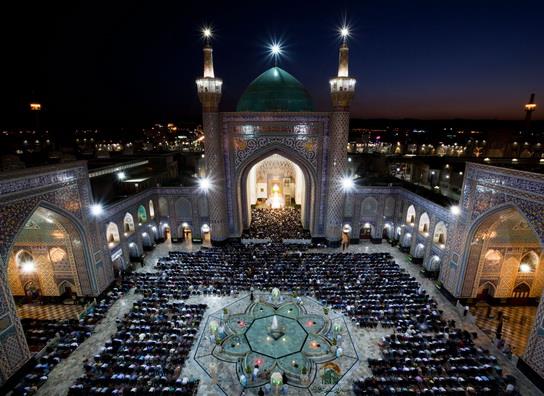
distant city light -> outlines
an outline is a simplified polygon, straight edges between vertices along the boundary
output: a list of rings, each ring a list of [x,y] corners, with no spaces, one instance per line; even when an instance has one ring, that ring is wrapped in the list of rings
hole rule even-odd
[[[42,106],[41,105],[40,103],[30,103],[30,110],[33,111],[40,111]]]
[[[459,206],[455,205],[453,206],[451,206],[450,210],[452,214],[456,216],[460,214],[461,212],[461,210]]]
[[[92,215],[97,216],[98,216],[103,213],[103,209],[102,205],[98,204],[94,204],[90,206],[91,213]]]

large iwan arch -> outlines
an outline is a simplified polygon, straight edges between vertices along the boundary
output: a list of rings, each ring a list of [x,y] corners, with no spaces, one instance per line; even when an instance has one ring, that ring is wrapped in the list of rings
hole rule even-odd
[[[314,216],[316,208],[316,175],[311,166],[295,152],[291,151],[287,148],[276,145],[266,146],[245,160],[236,173],[236,206],[238,215],[238,221],[237,225],[240,230],[247,228],[250,222],[250,215],[248,201],[249,200],[247,187],[248,183],[248,178],[252,169],[262,161],[272,157],[278,155],[294,164],[302,174],[304,186],[304,194],[303,215],[301,220],[304,228],[311,230],[315,227]]]

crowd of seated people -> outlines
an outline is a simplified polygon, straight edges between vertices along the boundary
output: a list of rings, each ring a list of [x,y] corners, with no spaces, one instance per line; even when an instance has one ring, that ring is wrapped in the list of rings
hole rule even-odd
[[[286,292],[314,296],[323,303],[343,312],[358,326],[372,328],[379,326],[390,327],[403,336],[384,340],[384,359],[370,362],[375,376],[355,383],[355,394],[378,394],[424,392],[429,394],[459,392],[462,387],[466,393],[502,389],[512,384],[505,381],[493,358],[489,353],[474,346],[471,336],[456,329],[454,323],[446,323],[438,306],[414,278],[397,265],[388,253],[309,253],[302,247],[292,248],[284,244],[270,243],[248,246],[231,244],[220,249],[215,248],[196,252],[173,252],[158,261],[156,274],[135,274],[131,281],[138,291],[148,296],[156,293],[165,298],[186,298],[188,294],[219,295],[234,295],[252,288],[266,290],[277,287]],[[396,346],[396,342],[406,343],[405,347]]]
[[[515,392],[515,384],[511,379],[504,377],[493,356],[475,345],[470,334],[457,329],[454,322],[446,323],[436,303],[412,276],[399,267],[388,253],[339,253],[307,252],[307,246],[293,246],[274,242],[254,245],[234,244],[192,252],[170,252],[168,256],[159,259],[153,273],[134,273],[124,277],[125,286],[144,296],[118,325],[118,331],[99,353],[85,365],[85,373],[70,389],[69,395],[106,394],[192,395],[196,392],[198,381],[182,377],[181,371],[192,345],[206,305],[187,305],[179,301],[194,295],[232,296],[252,289],[268,291],[276,286],[286,293],[314,296],[323,304],[345,313],[355,325],[366,328],[389,327],[396,333],[381,340],[382,359],[368,361],[374,376],[355,381],[353,388],[355,395],[378,394],[477,394]],[[273,241],[301,236],[282,234],[285,224],[270,220],[271,228],[264,231],[267,220],[259,220],[276,210],[267,209],[262,213],[254,212],[255,233],[249,233],[247,237],[256,238],[272,237]],[[293,224],[300,225],[298,216]]]
[[[69,395],[124,395],[128,394],[141,395],[195,395],[199,381],[182,377],[181,370],[190,351],[196,334],[206,308],[206,304],[188,305],[182,302],[169,301],[169,297],[159,297],[158,293],[152,293],[135,304],[131,311],[118,324],[118,331],[94,358],[85,365],[85,374],[70,387]]]
[[[251,222],[249,230],[243,233],[242,238],[247,239],[263,239],[270,238],[272,241],[279,242],[285,239],[312,239],[309,231],[304,229],[301,223],[301,209],[290,207],[276,209],[262,208],[252,208],[251,215]]]
[[[58,320],[34,319],[25,318],[20,320],[24,331],[28,346],[30,351],[35,353],[40,351],[59,334],[64,334],[68,329],[68,332],[77,331],[84,333],[88,331],[87,325],[75,319]]]
[[[36,363],[26,373],[20,382],[16,384],[13,390],[13,395],[32,395],[47,381],[50,371],[59,363],[66,358],[84,341],[90,336],[98,322],[103,319],[110,307],[122,294],[121,290],[114,288],[108,292],[93,305],[89,309],[80,319],[53,321],[29,320],[24,322],[27,326],[26,332],[37,345],[46,345],[49,341],[54,340],[47,346],[43,355],[37,358]]]
[[[367,359],[374,376],[356,381],[353,388],[356,395],[391,394],[420,395],[479,395],[516,394],[515,378],[503,375],[495,357],[485,350],[476,346],[473,341],[473,335],[450,326],[450,323],[441,330],[434,332],[422,332],[411,328],[403,333],[397,333],[383,338],[381,343],[382,359]]]

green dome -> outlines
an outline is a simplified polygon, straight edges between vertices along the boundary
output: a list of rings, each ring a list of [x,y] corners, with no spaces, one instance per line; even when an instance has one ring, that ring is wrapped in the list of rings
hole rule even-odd
[[[289,73],[278,67],[273,67],[260,75],[249,85],[237,104],[237,111],[260,112],[294,112],[313,111],[313,106],[309,94],[301,83]]]

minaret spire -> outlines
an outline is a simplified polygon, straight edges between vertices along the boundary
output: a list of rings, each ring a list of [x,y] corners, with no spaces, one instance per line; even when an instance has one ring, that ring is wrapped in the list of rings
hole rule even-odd
[[[203,77],[214,78],[213,55],[213,50],[210,41],[212,34],[211,28],[208,27],[204,28],[202,33],[205,41],[205,44],[203,49],[204,57],[204,72]]]
[[[202,35],[204,39],[203,56],[203,76],[196,81],[199,98],[202,104],[204,111],[217,111],[222,91],[222,80],[215,77],[213,62],[213,50],[211,44],[211,40],[213,33],[210,27],[206,27],[202,29]]]
[[[355,90],[356,79],[349,77],[349,50],[347,40],[350,34],[348,26],[344,26],[339,29],[340,35],[342,38],[342,42],[339,49],[339,60],[337,76],[332,78],[330,81],[331,93],[331,97],[334,109],[348,109]]]

